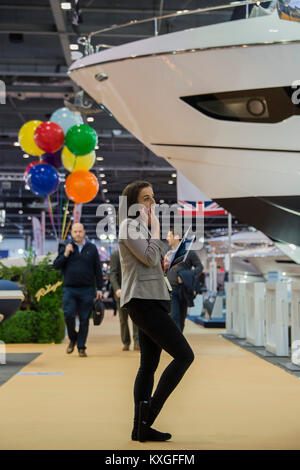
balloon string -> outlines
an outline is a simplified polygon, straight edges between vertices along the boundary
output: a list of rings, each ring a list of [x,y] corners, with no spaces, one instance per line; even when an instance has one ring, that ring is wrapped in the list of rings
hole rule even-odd
[[[53,229],[56,239],[57,239],[57,233],[55,227],[54,221],[52,208],[50,196],[48,194],[47,202],[48,200],[48,208],[50,220],[52,225]]]
[[[65,240],[67,235],[72,221],[72,219],[71,217],[68,223],[67,228],[64,235],[63,240],[64,242]]]
[[[63,186],[64,186],[62,182],[61,183],[61,188],[60,186],[61,191],[60,198],[60,216],[62,216],[62,212],[63,196]],[[64,172],[63,169],[61,174],[63,177],[64,173]],[[60,237],[61,239],[62,232],[60,229]]]
[[[59,239],[61,235],[61,229],[60,231],[61,226],[60,221],[60,215],[59,206],[60,202],[59,191],[60,189],[58,184],[58,186],[56,195],[57,197],[57,215],[58,229],[58,233],[59,237],[58,235]]]
[[[63,240],[63,241],[65,240],[69,230],[72,220],[73,218],[74,220],[75,210],[76,212],[77,203],[74,204],[73,213],[73,217],[71,216],[67,226],[67,228],[64,235]]]
[[[62,236],[64,233],[64,231],[66,223],[67,212],[69,204],[69,200],[68,200],[64,210],[64,215],[62,229]]]

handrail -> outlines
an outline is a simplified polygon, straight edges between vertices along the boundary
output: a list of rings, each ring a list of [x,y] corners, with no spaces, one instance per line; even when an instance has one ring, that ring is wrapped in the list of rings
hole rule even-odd
[[[223,5],[219,5],[214,7],[200,8],[193,10],[184,10],[169,14],[140,20],[131,20],[130,22],[119,25],[113,25],[107,28],[93,32],[88,35],[89,40],[92,36],[117,29],[139,24],[150,22],[173,17],[177,17],[182,16],[201,13],[205,12],[231,8],[233,7],[250,5],[253,4],[260,5],[261,1],[257,0],[248,0],[246,1],[238,1]]]
[[[184,10],[178,11],[174,13],[159,16],[140,20],[132,20],[129,22],[119,25],[113,25],[109,27],[93,32],[89,33],[88,37],[84,36],[79,38],[78,43],[85,46],[85,54],[87,55],[94,52],[94,48],[91,42],[92,37],[106,32],[131,26],[145,23],[154,22],[154,36],[158,36],[157,21],[169,18],[177,18],[181,16],[196,14],[213,11],[232,8],[235,7],[256,4],[258,7],[262,1],[256,0],[252,0],[242,1],[242,0],[212,7],[200,8],[193,10]],[[97,47],[107,47],[106,45],[101,45]],[[114,46],[107,46],[112,47]]]

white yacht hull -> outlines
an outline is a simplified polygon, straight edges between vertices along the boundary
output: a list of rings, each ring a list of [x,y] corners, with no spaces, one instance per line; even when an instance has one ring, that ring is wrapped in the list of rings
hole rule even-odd
[[[300,24],[279,20],[276,10],[272,15],[246,20],[240,20],[169,34],[131,43],[91,55],[74,63],[70,70],[70,77],[97,101],[107,107],[119,122],[158,156],[164,158],[206,194],[240,219],[258,228],[275,240],[300,244],[300,204],[298,200],[300,185],[300,115],[292,115],[275,122],[244,122],[215,118],[204,114],[181,98],[251,90],[278,89],[291,86],[300,76],[298,59],[300,50]],[[95,77],[105,73],[107,79],[99,82]]]

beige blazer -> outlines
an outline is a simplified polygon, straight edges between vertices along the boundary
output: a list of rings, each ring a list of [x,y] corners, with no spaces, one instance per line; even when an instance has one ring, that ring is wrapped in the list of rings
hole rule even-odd
[[[122,275],[122,282],[120,303],[121,307],[133,298],[165,300],[170,300],[170,295],[164,277],[161,265],[161,257],[165,249],[163,242],[157,239],[153,239],[149,237],[147,227],[136,220],[138,219],[126,219],[121,224],[119,230],[119,247]],[[140,232],[137,234],[137,227],[140,227]]]

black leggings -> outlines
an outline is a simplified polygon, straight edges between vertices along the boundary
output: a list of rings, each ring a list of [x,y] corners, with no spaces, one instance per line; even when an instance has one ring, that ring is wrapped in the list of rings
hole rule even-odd
[[[140,401],[146,400],[150,400],[154,383],[154,374],[158,366],[162,349],[171,355],[173,359],[163,372],[161,376],[154,394],[151,400],[151,407],[156,417],[169,396],[175,388],[194,359],[194,354],[184,336],[169,315],[170,302],[157,300],[139,299],[134,298],[125,306],[129,309],[129,314],[132,320],[139,328],[139,340],[141,356],[140,359],[140,366],[135,380],[134,389],[134,393],[135,411]]]

